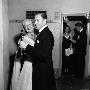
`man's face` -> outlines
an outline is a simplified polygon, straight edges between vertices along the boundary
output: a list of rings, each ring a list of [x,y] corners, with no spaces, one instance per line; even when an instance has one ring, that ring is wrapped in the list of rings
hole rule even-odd
[[[35,28],[39,30],[43,27],[46,23],[45,19],[42,18],[41,14],[39,14],[35,16]]]
[[[75,26],[76,30],[79,32],[81,29],[81,27],[77,26]]]

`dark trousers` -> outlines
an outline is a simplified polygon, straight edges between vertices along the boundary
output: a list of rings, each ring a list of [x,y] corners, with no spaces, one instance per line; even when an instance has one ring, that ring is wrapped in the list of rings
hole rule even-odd
[[[57,90],[56,83],[54,75],[54,71],[51,71],[51,75],[49,72],[47,75],[47,71],[45,72],[43,71],[45,71],[44,69],[41,73],[40,70],[37,71],[37,72],[33,72],[32,77],[32,90]],[[34,69],[32,70],[34,71]]]
[[[75,73],[76,77],[83,77],[84,76],[85,64],[85,55],[81,55],[77,54],[79,55],[75,55],[75,61],[74,59],[75,64],[74,65],[75,69]]]
[[[67,75],[65,74],[72,75],[73,75],[74,71],[74,61],[73,63],[74,59],[73,61],[74,55],[73,54],[69,56],[65,56],[65,54],[62,58],[62,75]],[[66,68],[66,73],[65,71]],[[67,70],[68,68],[68,72]]]

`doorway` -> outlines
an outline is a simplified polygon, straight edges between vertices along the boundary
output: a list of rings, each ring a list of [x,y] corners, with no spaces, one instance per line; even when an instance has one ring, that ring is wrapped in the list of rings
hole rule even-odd
[[[61,36],[64,36],[64,31],[66,30],[64,30],[68,25],[73,36],[77,33],[76,32],[75,27],[76,23],[81,23],[85,34],[86,34],[87,38],[86,39],[86,43],[85,52],[86,50],[85,58],[83,62],[83,64],[82,62],[78,62],[79,64],[78,65],[79,67],[77,69],[82,68],[81,70],[83,71],[82,76],[88,76],[87,70],[88,72],[87,68],[88,70],[87,66],[88,68],[88,63],[87,63],[89,60],[88,54],[89,56],[88,52],[88,48],[87,50],[88,46],[88,40],[89,42],[88,38],[88,34],[87,21],[87,15],[83,13],[84,14],[79,13],[81,14],[62,14],[62,23],[63,27],[62,25],[63,34],[62,32],[63,35]],[[63,53],[63,51],[65,55],[65,52],[64,51],[66,50],[64,46],[66,45],[66,46],[70,43],[67,43],[67,42],[63,44],[64,40],[62,37],[63,41],[62,39],[62,69],[61,75],[66,76],[75,76],[75,75],[77,71],[76,72],[77,63],[76,65],[75,59],[78,59],[74,57],[76,57],[74,54],[74,48],[72,54],[73,55],[66,56],[64,59]],[[81,67],[80,68],[81,65],[83,66]],[[65,60],[66,58],[66,62]],[[77,44],[77,41],[76,42]],[[63,48],[64,47],[64,49]]]

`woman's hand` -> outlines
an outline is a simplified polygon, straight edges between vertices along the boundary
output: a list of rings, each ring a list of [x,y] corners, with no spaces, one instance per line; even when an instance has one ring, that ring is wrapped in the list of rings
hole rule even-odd
[[[27,45],[24,41],[21,41],[19,42],[20,48],[25,49]]]
[[[33,39],[27,36],[26,35],[23,39],[24,42],[28,45],[28,44],[32,46],[34,46],[34,42],[35,43]]]
[[[74,43],[76,43],[76,40],[74,40],[72,35],[70,33],[70,40]]]
[[[25,37],[24,35],[23,40],[26,44],[29,44],[29,40],[30,38],[26,36]]]
[[[69,39],[73,42],[71,43],[76,43],[76,40],[74,40],[71,38]]]

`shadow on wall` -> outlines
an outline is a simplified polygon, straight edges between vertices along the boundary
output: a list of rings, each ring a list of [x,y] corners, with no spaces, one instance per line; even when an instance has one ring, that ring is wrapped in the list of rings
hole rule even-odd
[[[9,70],[8,83],[7,90],[10,90],[10,87],[12,75],[14,62],[15,58],[15,54],[9,54],[9,61],[10,59],[9,63],[10,61],[9,66]]]
[[[13,69],[15,58],[15,50],[14,53],[10,52],[9,53],[9,63],[10,61],[9,66],[9,71],[8,84],[8,89],[6,90],[10,90],[11,79],[12,77]],[[18,44],[18,40],[21,38],[22,34],[23,33],[20,33],[18,34],[13,37],[13,41],[17,48]]]

